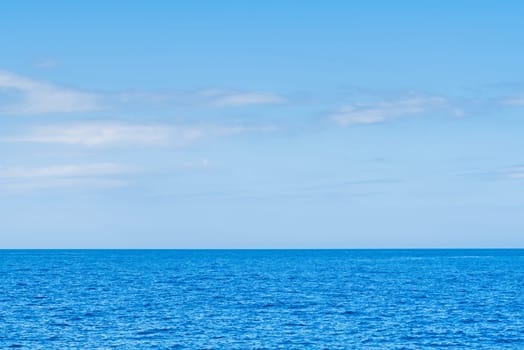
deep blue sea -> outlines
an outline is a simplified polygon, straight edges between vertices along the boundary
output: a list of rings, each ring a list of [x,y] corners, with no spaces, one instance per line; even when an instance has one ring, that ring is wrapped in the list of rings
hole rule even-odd
[[[0,250],[0,348],[51,349],[409,349],[524,349],[524,250],[143,250]]]

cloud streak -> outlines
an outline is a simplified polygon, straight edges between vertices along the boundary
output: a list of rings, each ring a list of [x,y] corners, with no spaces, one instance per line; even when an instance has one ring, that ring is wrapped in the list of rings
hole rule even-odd
[[[513,179],[524,179],[524,167],[515,167],[509,171],[508,176]]]
[[[186,91],[133,91],[120,93],[113,97],[116,104],[120,103],[126,105],[135,105],[168,106],[172,105],[181,106],[201,107],[212,108],[230,108],[250,106],[259,106],[280,105],[288,103],[288,100],[283,96],[274,93],[264,92],[235,91],[220,89],[204,89],[206,90]],[[111,95],[107,97],[111,100]]]
[[[102,122],[92,123],[81,123],[63,124],[34,127],[28,134],[1,139],[5,142],[53,143],[58,144],[65,144],[89,146],[94,146],[118,144],[122,145],[133,144],[143,145],[144,144],[160,144],[166,141],[170,137],[173,130],[164,126],[152,125],[133,125],[121,123],[106,123]],[[189,130],[179,132],[179,137],[185,140],[190,140],[200,137],[197,133]]]
[[[95,111],[100,109],[99,97],[95,94],[78,91],[49,84],[22,77],[5,71],[0,71],[0,113],[19,115],[36,115],[58,113],[71,113]]]
[[[125,92],[114,94],[98,94],[85,92],[27,78],[5,71],[0,70],[0,113],[12,115],[41,115],[61,113],[74,113],[100,111],[104,106],[118,109],[126,105],[130,106],[143,105],[167,108],[173,105],[186,105],[199,107],[226,108],[249,106],[278,105],[287,103],[287,99],[280,95],[268,92],[235,91],[220,89],[211,89],[196,91],[165,91]],[[52,61],[41,61],[39,67],[48,67],[52,66]]]
[[[128,171],[128,168],[114,163],[93,163],[95,164],[75,165],[67,165],[44,167],[35,167],[31,168],[23,167],[13,167],[0,169],[0,178],[16,179],[27,178],[38,178],[61,177],[79,177],[96,176],[121,174]]]
[[[42,167],[16,167],[0,168],[0,190],[15,191],[24,191],[51,188],[67,187],[86,188],[113,188],[126,186],[129,182],[120,179],[114,177],[119,176],[132,172],[130,168],[114,163],[93,163],[91,164],[73,164]]]
[[[420,114],[436,108],[444,107],[447,103],[446,99],[439,97],[416,96],[395,101],[381,102],[373,104],[356,104],[343,106],[338,112],[330,117],[336,123],[342,126],[348,126],[362,124],[372,124],[381,123],[391,119]]]
[[[269,93],[224,93],[220,92],[218,95],[211,100],[211,104],[215,106],[222,107],[234,107],[254,105],[274,105],[283,104],[288,101],[283,97],[275,94]]]
[[[35,67],[41,69],[49,69],[54,68],[57,66],[57,62],[56,61],[49,58],[45,58],[38,61],[34,64]]]
[[[508,98],[500,101],[500,102],[502,105],[515,106],[524,106],[524,96],[515,96],[517,97]]]
[[[28,133],[17,136],[0,138],[0,142],[15,142],[61,144],[88,146],[129,145],[181,145],[188,144],[206,137],[216,137],[233,135],[252,132],[265,132],[275,130],[271,127],[222,126],[208,125],[186,126],[177,126],[158,124],[137,124],[106,122],[85,122],[81,123],[75,123],[39,126],[32,128]]]

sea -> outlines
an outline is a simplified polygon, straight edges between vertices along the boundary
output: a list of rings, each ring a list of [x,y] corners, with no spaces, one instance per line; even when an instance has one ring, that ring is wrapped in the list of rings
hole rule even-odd
[[[524,250],[454,250],[0,250],[0,349],[18,348],[23,349],[439,349],[524,349]]]

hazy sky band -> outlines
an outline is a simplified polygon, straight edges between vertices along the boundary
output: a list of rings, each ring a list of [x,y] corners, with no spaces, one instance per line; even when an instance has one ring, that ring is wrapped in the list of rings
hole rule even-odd
[[[443,247],[523,247],[524,177],[524,125],[523,34],[521,20],[524,4],[514,1],[504,3],[435,1],[306,2],[292,1],[160,1],[150,4],[98,1],[81,4],[64,1],[23,1],[0,5],[0,38],[3,46],[0,58],[0,247],[274,248]]]

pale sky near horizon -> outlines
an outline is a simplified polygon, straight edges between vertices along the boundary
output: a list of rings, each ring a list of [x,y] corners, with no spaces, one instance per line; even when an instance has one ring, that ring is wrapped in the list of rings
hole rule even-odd
[[[524,2],[518,1],[163,1],[19,1],[0,3],[0,248],[381,248],[410,247],[524,247]]]

